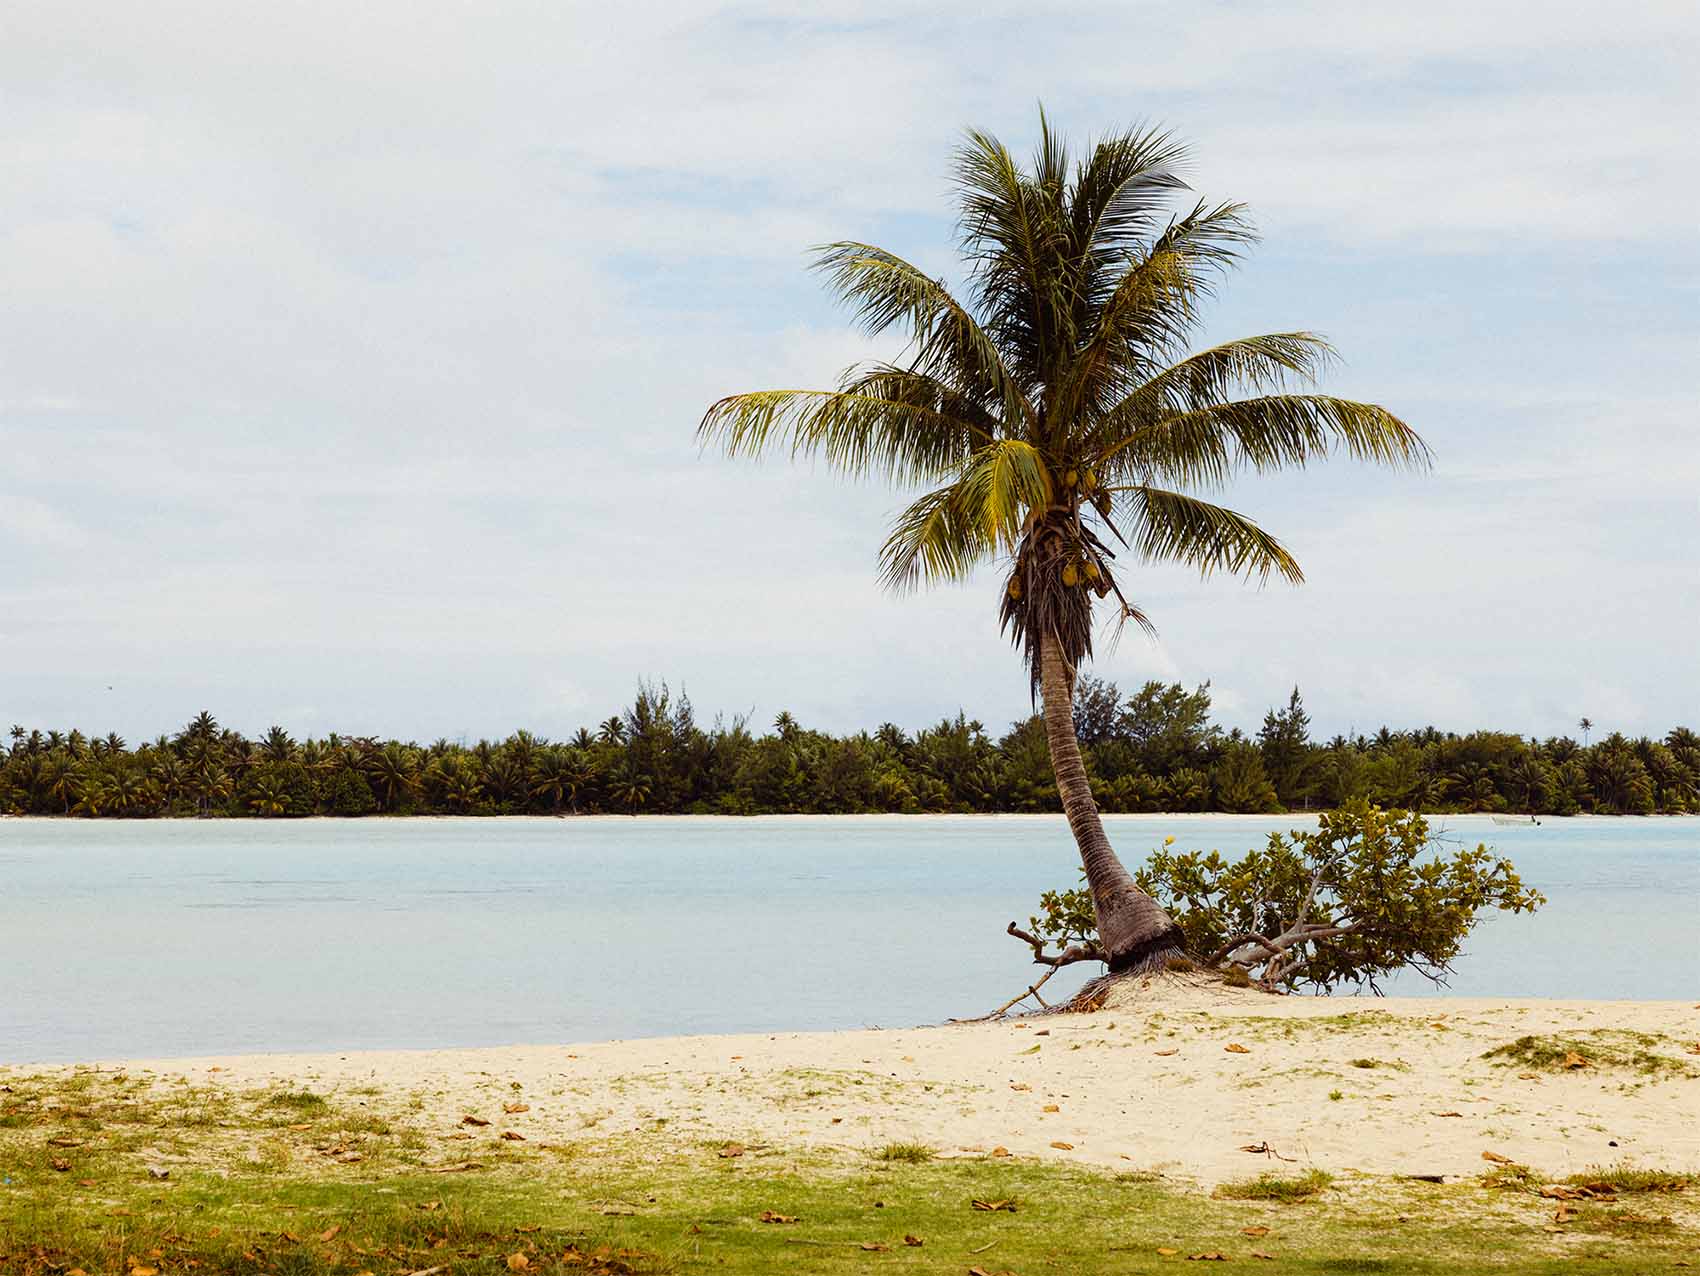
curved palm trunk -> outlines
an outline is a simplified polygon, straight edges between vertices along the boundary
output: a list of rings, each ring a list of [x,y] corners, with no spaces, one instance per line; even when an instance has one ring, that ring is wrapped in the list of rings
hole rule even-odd
[[[1159,968],[1185,945],[1179,927],[1150,896],[1141,891],[1114,851],[1103,828],[1081,756],[1072,714],[1073,677],[1055,637],[1047,632],[1041,639],[1041,688],[1047,741],[1059,794],[1085,868],[1095,911],[1100,942],[1112,972]]]

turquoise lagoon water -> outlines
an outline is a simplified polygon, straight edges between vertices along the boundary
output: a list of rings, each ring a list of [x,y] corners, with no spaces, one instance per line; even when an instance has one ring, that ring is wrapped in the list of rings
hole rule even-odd
[[[227,1052],[481,1045],[693,1033],[911,1025],[984,1012],[1026,984],[1036,972],[1003,927],[1030,914],[1040,890],[1076,881],[1072,844],[1062,817],[862,817],[320,820],[293,822],[0,820],[0,1063]],[[1547,820],[1539,827],[1496,827],[1484,816],[1436,820],[1447,839],[1496,845],[1552,902],[1534,917],[1492,917],[1473,937],[1448,991],[1455,995],[1700,999],[1700,819]],[[1302,817],[1112,816],[1107,824],[1130,861],[1174,833],[1181,845],[1239,853]],[[1390,992],[1429,992],[1424,980],[1394,980]],[[1084,979],[1084,966],[1052,980],[1052,989]]]

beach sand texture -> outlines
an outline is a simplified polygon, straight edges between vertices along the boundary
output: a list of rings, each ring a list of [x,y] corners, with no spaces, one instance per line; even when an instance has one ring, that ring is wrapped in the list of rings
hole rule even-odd
[[[722,1141],[781,1148],[866,1150],[896,1141],[924,1143],[944,1157],[1017,1156],[1147,1171],[1204,1186],[1265,1171],[1316,1167],[1337,1173],[1465,1176],[1488,1169],[1485,1152],[1558,1176],[1620,1161],[1673,1170],[1700,1170],[1700,1007],[1686,1002],[1594,1002],[1276,997],[1183,978],[1160,978],[1096,1013],[909,1029],[698,1037],[495,1048],[125,1061],[130,1076],[240,1090],[304,1087],[426,1135],[426,1163],[463,1161],[507,1130],[532,1143],[587,1144],[639,1136],[656,1147]]]

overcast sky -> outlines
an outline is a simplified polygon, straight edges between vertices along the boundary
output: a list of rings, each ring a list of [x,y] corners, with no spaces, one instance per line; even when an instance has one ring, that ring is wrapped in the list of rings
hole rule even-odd
[[[707,402],[732,390],[826,384],[869,351],[803,268],[811,243],[864,238],[954,275],[949,155],[966,125],[1030,146],[1039,101],[1077,138],[1143,120],[1168,124],[1195,146],[1194,188],[1250,203],[1265,238],[1212,312],[1207,338],[1304,327],[1328,334],[1347,359],[1328,389],[1386,404],[1423,432],[1438,456],[1432,475],[1399,477],[1346,464],[1236,486],[1225,498],[1283,537],[1309,583],[1260,589],[1152,569],[1134,579],[1161,639],[1126,635],[1097,670],[1121,682],[1212,679],[1220,719],[1249,727],[1299,683],[1320,734],[1387,723],[1539,733],[1700,725],[1700,438],[1695,389],[1700,381],[1700,20],[1692,3],[1103,3],[1090,5],[642,4],[9,0],[0,23],[0,721],[152,736],[205,707],[231,726],[421,737],[569,731],[613,712],[643,675],[686,686],[700,713],[791,710],[811,726],[918,725],[963,708],[997,728],[1027,711],[1026,677],[995,626],[996,578],[899,600],[878,591],[874,559],[898,494],[776,461],[749,467],[698,455],[692,432]]]

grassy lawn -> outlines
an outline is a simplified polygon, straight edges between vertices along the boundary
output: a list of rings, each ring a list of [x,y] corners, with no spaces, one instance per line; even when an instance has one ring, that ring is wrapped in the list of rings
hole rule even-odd
[[[1279,1167],[1209,1194],[1144,1172],[1118,1175],[1010,1158],[938,1159],[919,1141],[866,1152],[819,1153],[732,1143],[682,1144],[660,1131],[556,1145],[502,1137],[499,1125],[432,1134],[405,1119],[304,1092],[202,1089],[93,1073],[13,1077],[0,1090],[0,1276],[202,1276],[219,1271],[269,1276],[559,1272],[735,1272],[1132,1273],[1172,1271],[1210,1255],[1272,1273],[1415,1272],[1647,1272],[1700,1263],[1700,1187],[1680,1174],[1617,1169],[1562,1185],[1531,1170],[1435,1185]]]

